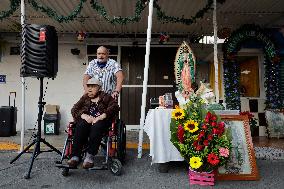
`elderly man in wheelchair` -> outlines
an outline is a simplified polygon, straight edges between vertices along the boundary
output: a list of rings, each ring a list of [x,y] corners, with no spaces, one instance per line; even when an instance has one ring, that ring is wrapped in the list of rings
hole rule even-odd
[[[72,147],[71,158],[67,162],[70,168],[76,168],[79,164],[82,152],[84,146],[88,146],[83,164],[83,168],[88,169],[94,166],[94,157],[98,152],[102,139],[106,134],[108,132],[112,122],[119,111],[119,107],[116,100],[109,95],[100,90],[102,85],[102,84],[99,80],[95,78],[90,78],[87,83],[87,93],[83,95],[77,103],[73,107],[71,111],[76,127],[73,139],[73,143]]]

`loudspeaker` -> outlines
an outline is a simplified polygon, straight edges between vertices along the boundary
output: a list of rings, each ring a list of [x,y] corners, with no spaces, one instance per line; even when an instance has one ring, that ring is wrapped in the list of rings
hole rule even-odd
[[[53,26],[43,25],[28,24],[24,26],[22,33],[21,59],[22,67],[21,65],[20,75],[23,77],[44,77],[55,78],[57,74],[58,68],[58,39],[56,31]]]
[[[17,115],[17,108],[12,106],[4,106],[0,107],[0,137],[8,137],[12,135],[16,135],[16,131]]]

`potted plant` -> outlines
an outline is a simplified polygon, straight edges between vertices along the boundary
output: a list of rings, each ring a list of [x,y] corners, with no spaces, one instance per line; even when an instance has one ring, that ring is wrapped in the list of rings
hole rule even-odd
[[[214,185],[214,170],[217,170],[221,166],[225,165],[228,160],[230,155],[231,143],[226,134],[230,131],[225,128],[225,125],[215,113],[206,109],[206,105],[203,99],[194,94],[189,97],[189,101],[182,109],[178,107],[172,112],[171,131],[171,141],[185,159],[189,164],[189,174],[190,184],[196,184],[196,183],[204,185]],[[197,179],[202,178],[201,181]]]

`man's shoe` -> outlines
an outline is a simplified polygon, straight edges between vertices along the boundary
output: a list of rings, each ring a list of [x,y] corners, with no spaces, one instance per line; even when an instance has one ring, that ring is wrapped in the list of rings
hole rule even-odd
[[[84,160],[82,168],[83,167],[84,169],[88,169],[93,167],[94,165],[94,163],[86,162]]]
[[[73,159],[71,159],[67,161],[67,165],[68,163],[69,167],[74,168],[76,168],[79,163],[80,162]]]

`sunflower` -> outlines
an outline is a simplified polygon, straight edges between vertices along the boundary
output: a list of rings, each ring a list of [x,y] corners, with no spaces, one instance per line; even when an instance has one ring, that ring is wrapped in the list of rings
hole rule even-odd
[[[175,120],[179,119],[183,119],[185,117],[185,113],[183,109],[178,109],[180,108],[176,109],[172,112],[172,118],[177,119]]]
[[[190,167],[194,169],[197,169],[203,164],[201,158],[199,157],[194,156],[190,158]]]
[[[193,133],[199,129],[198,127],[198,123],[193,120],[189,119],[191,120],[187,120],[187,121],[184,125],[184,129],[190,132],[191,133]]]

